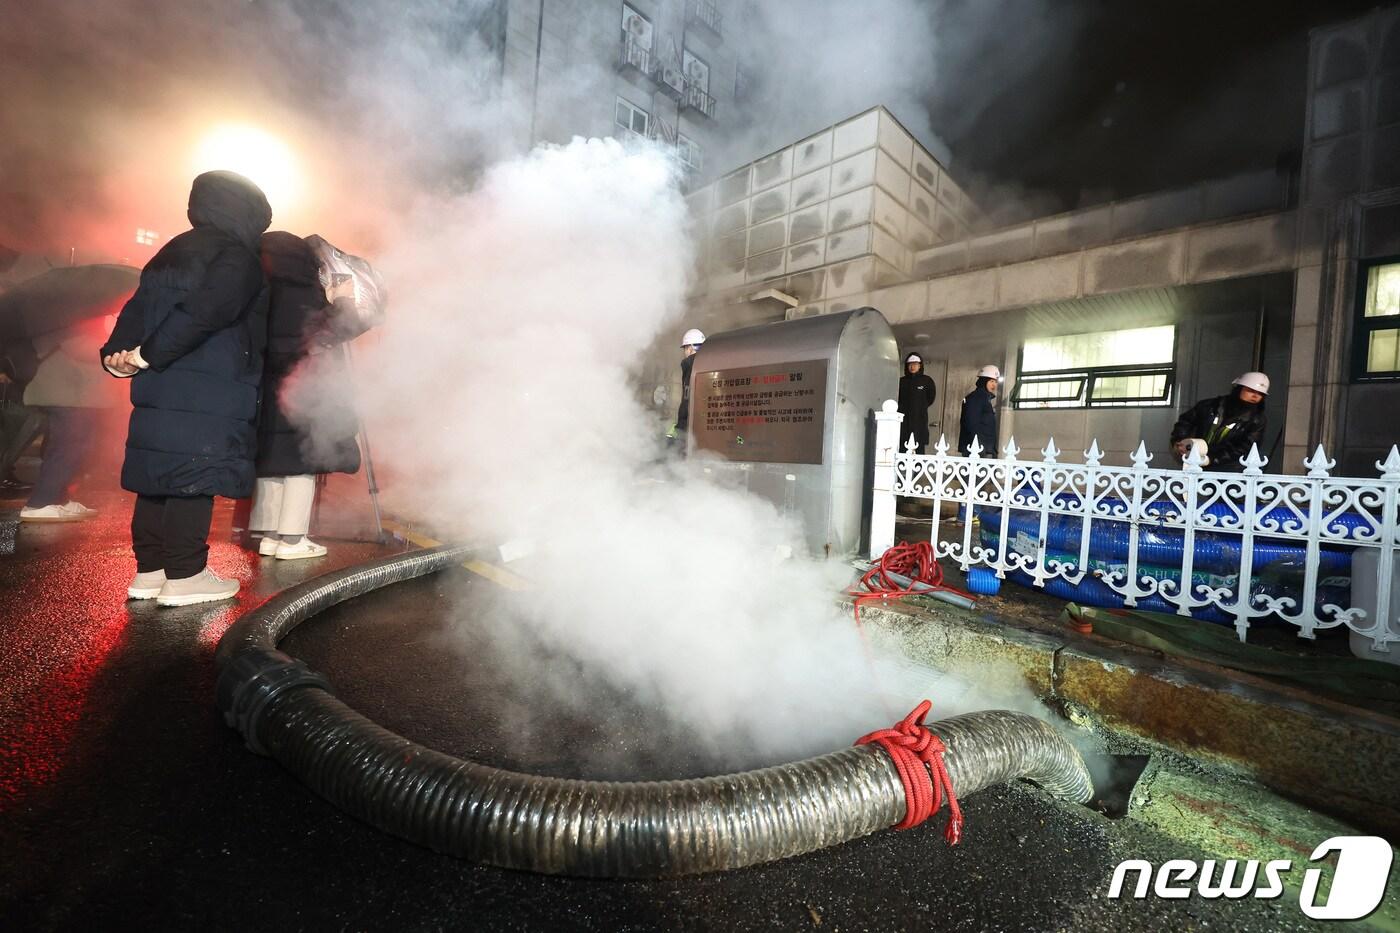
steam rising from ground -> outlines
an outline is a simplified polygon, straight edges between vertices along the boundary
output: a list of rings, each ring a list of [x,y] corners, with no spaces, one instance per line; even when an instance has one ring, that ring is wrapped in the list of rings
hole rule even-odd
[[[477,188],[453,200],[420,205],[381,265],[394,293],[394,315],[377,346],[358,360],[358,392],[381,459],[398,478],[397,496],[436,528],[485,541],[531,540],[537,548],[526,570],[533,584],[526,598],[503,598],[493,604],[494,659],[536,678],[541,643],[597,672],[680,730],[718,749],[759,749],[780,757],[825,750],[889,720],[891,709],[881,701],[852,619],[834,608],[833,597],[851,576],[841,564],[777,560],[775,547],[798,539],[794,528],[769,503],[706,483],[694,463],[665,467],[655,419],[636,401],[628,366],[682,314],[692,247],[670,160],[658,151],[605,140],[576,141],[491,168]],[[558,698],[571,699],[577,671],[559,664]]]

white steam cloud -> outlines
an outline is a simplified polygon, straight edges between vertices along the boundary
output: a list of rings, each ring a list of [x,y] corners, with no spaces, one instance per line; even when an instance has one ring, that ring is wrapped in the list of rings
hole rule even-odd
[[[886,704],[853,620],[834,606],[834,596],[852,577],[844,564],[777,559],[777,547],[801,538],[789,521],[763,500],[707,483],[697,463],[666,463],[654,417],[638,402],[630,369],[658,336],[681,318],[692,253],[685,209],[668,157],[652,148],[581,139],[490,168],[477,188],[456,198],[418,205],[380,263],[394,295],[394,316],[371,351],[358,359],[357,393],[386,473],[394,476],[394,503],[446,533],[490,541],[529,540],[537,549],[528,561],[529,593],[491,601],[492,659],[539,679],[539,645],[572,659],[714,751],[781,758],[827,750],[904,713],[920,696]],[[573,698],[577,671],[565,663],[551,689],[563,703]]]

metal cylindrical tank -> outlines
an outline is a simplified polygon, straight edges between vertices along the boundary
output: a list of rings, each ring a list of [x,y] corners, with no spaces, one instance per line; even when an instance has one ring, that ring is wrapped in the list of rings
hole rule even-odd
[[[873,448],[873,414],[897,389],[900,371],[897,343],[888,323],[876,309],[868,308],[755,326],[711,336],[698,352],[692,371],[689,449],[692,456],[710,458],[706,468],[766,499],[802,521],[806,550],[816,556],[851,556],[861,549],[869,506]]]

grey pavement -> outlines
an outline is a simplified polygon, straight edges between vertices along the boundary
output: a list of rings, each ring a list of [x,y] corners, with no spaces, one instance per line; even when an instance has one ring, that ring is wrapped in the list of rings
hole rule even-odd
[[[211,566],[244,582],[237,605],[167,609],[124,600],[124,585],[134,568],[125,541],[130,497],[113,494],[99,499],[100,517],[84,524],[15,527],[15,502],[0,507],[0,655],[0,913],[8,930],[101,929],[139,924],[149,929],[254,930],[603,930],[694,929],[874,930],[1286,929],[1303,924],[1294,902],[1108,901],[1103,897],[1115,863],[1129,857],[1159,861],[1194,854],[1131,819],[1115,821],[1025,785],[990,789],[965,800],[967,837],[956,849],[943,842],[941,817],[909,832],[882,832],[824,852],[730,873],[659,881],[600,881],[536,876],[455,860],[395,839],[340,813],[307,790],[274,762],[248,752],[214,707],[212,654],[219,637],[239,611],[308,576],[387,552],[377,545],[330,541],[328,558],[276,563],[229,542],[229,504],[217,508]],[[702,772],[709,762],[652,733],[650,712],[601,694],[596,718],[567,714],[557,725],[563,740],[522,754],[507,733],[511,721],[492,699],[529,692],[529,684],[502,685],[488,662],[435,650],[451,617],[448,591],[487,584],[461,569],[342,604],[298,629],[284,646],[327,674],[341,697],[383,724],[436,747],[499,765],[581,776],[634,778]]]

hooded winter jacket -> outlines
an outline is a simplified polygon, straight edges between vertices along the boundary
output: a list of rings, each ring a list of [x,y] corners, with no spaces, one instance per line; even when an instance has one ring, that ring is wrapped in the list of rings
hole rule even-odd
[[[350,378],[332,324],[331,308],[319,277],[319,266],[315,253],[303,239],[285,231],[265,233],[261,242],[261,263],[270,287],[267,348],[264,368],[263,403],[259,421],[256,466],[258,476],[284,476],[333,472],[355,473],[360,467],[360,453],[355,437],[357,424],[350,403]],[[309,359],[315,375],[308,374],[316,397],[318,428],[313,439],[305,429],[305,422],[289,417],[288,378]],[[326,349],[312,357],[313,348]]]
[[[142,495],[245,497],[252,494],[262,359],[266,333],[267,290],[257,253],[260,236],[270,223],[271,211],[263,192],[245,178],[230,172],[208,172],[194,179],[187,214],[193,228],[173,238],[144,266],[137,291],[121,311],[110,338],[100,351],[103,356],[138,347],[149,367],[131,378],[132,411],[122,472],[122,487]]]
[[[976,436],[981,446],[979,457],[995,457],[997,453],[998,430],[993,403],[995,396],[985,388],[984,381],[979,381],[978,386],[963,399],[961,411],[958,450],[965,456],[970,452],[972,439]]]
[[[1243,466],[1240,462],[1248,453],[1252,444],[1261,443],[1266,423],[1264,403],[1248,404],[1239,399],[1239,389],[1231,394],[1202,400],[1182,415],[1172,430],[1171,441],[1173,445],[1187,438],[1201,438],[1207,442],[1209,462],[1207,469],[1217,472],[1242,472]]]

